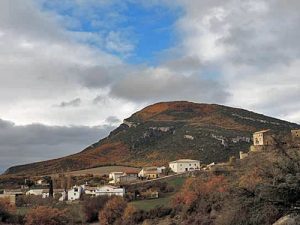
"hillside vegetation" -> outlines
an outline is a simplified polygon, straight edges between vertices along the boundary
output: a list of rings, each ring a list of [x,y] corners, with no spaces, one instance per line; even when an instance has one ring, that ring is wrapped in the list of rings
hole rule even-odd
[[[170,161],[180,158],[189,158],[198,159],[203,163],[207,163],[225,161],[231,156],[238,156],[239,150],[247,150],[251,143],[251,137],[253,132],[259,130],[268,128],[281,132],[300,127],[299,125],[284,121],[241,109],[212,104],[200,104],[188,102],[166,102],[164,103],[159,103],[149,106],[134,114],[116,129],[111,132],[109,136],[88,147],[80,153],[57,159],[24,165],[12,167],[7,170],[5,174],[30,175],[37,175],[59,173],[69,171],[85,169],[99,166],[116,165],[136,166],[136,167],[148,165],[163,165]]]

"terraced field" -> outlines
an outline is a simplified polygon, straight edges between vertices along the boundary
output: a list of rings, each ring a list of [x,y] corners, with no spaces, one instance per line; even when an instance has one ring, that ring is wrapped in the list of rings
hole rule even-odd
[[[81,170],[69,172],[65,174],[76,176],[78,176],[90,174],[97,175],[99,176],[108,174],[111,172],[139,172],[141,168],[122,166],[102,166],[104,167],[99,167],[88,169]]]

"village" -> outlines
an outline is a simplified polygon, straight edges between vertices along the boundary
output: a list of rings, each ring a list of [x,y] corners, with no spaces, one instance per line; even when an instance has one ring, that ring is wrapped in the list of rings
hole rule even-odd
[[[229,165],[228,162],[224,163],[217,163],[213,162],[207,165],[201,165],[200,160],[190,159],[177,159],[179,160],[169,162],[167,166],[160,166],[144,167],[139,170],[129,170],[125,172],[119,171],[113,171],[107,174],[108,182],[101,185],[92,185],[88,182],[82,183],[77,183],[69,188],[54,188],[51,176],[45,176],[33,181],[25,180],[23,185],[22,185],[17,189],[5,189],[0,192],[0,198],[8,200],[11,205],[16,205],[19,197],[26,196],[38,196],[43,199],[54,198],[60,202],[66,202],[69,204],[77,203],[81,201],[84,196],[92,197],[101,196],[118,196],[132,200],[149,199],[155,199],[160,197],[160,193],[158,189],[155,185],[150,186],[148,189],[141,191],[140,187],[146,184],[152,184],[155,182],[162,182],[175,177],[190,176],[198,172],[206,172],[214,170],[218,168],[225,168]],[[248,152],[240,151],[239,158],[241,160],[245,159],[251,152],[263,151],[274,145],[278,144],[278,142],[285,144],[290,144],[299,146],[300,140],[300,130],[293,130],[288,134],[280,135],[275,133],[270,130],[264,130],[253,133],[253,143]]]

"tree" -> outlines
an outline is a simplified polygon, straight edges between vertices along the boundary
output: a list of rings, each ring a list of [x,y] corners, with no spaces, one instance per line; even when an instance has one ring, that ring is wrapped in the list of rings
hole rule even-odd
[[[99,213],[99,219],[100,225],[110,225],[117,221],[117,219],[121,219],[125,209],[127,205],[127,203],[123,198],[115,196],[116,197],[113,197],[107,202],[105,206]]]
[[[66,210],[61,210],[44,206],[40,206],[33,209],[28,212],[25,218],[25,225],[39,225],[43,224],[52,225],[64,225],[69,224],[69,219],[66,215]]]
[[[136,208],[133,206],[128,204],[124,211],[123,216],[123,220],[126,220],[124,221],[131,219],[132,215],[137,212]]]
[[[4,199],[0,199],[0,222],[4,222],[8,220],[11,217],[13,212],[15,211],[15,207],[13,207],[10,203],[9,199],[3,198]]]
[[[98,220],[98,214],[100,210],[104,207],[109,198],[108,196],[99,196],[97,197],[84,199],[83,204],[83,210],[86,218],[86,222],[93,222]]]
[[[248,170],[250,171],[246,171],[245,174],[240,177],[239,182],[239,186],[246,189],[250,191],[254,191],[257,185],[258,185],[264,182],[262,177],[261,170],[259,167],[255,167],[251,169]]]
[[[53,181],[51,177],[52,176],[46,176],[42,178],[45,178],[43,179],[47,181],[49,188],[49,197],[52,198],[53,198]]]

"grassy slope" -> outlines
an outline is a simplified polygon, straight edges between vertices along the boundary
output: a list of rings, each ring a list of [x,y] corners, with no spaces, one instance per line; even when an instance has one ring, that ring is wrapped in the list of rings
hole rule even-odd
[[[129,203],[132,205],[136,208],[140,210],[148,211],[157,207],[162,206],[166,207],[171,206],[171,202],[172,198],[181,188],[183,184],[186,179],[185,177],[173,177],[175,178],[166,181],[166,183],[167,183],[175,188],[175,190],[173,193],[165,194],[159,198],[158,199],[142,200],[136,201]]]
[[[126,165],[130,166],[163,165],[172,160],[180,158],[193,158],[198,159],[205,163],[225,161],[232,155],[238,156],[239,150],[247,150],[251,144],[243,141],[236,143],[231,142],[230,139],[238,136],[250,137],[254,131],[269,128],[279,131],[287,131],[293,128],[300,128],[297,125],[244,110],[217,105],[201,104],[186,102],[170,102],[166,103],[160,103],[149,106],[133,115],[126,120],[135,124],[135,126],[129,127],[123,124],[115,130],[106,138],[96,143],[79,153],[62,158],[43,162],[13,167],[6,172],[9,174],[29,174],[33,175],[57,173],[108,165]],[[228,142],[228,147],[225,148],[220,141],[212,137],[212,135],[223,136]],[[168,132],[153,131],[153,127],[168,127],[172,129]],[[185,139],[183,135],[190,135],[194,137],[194,140]]]

